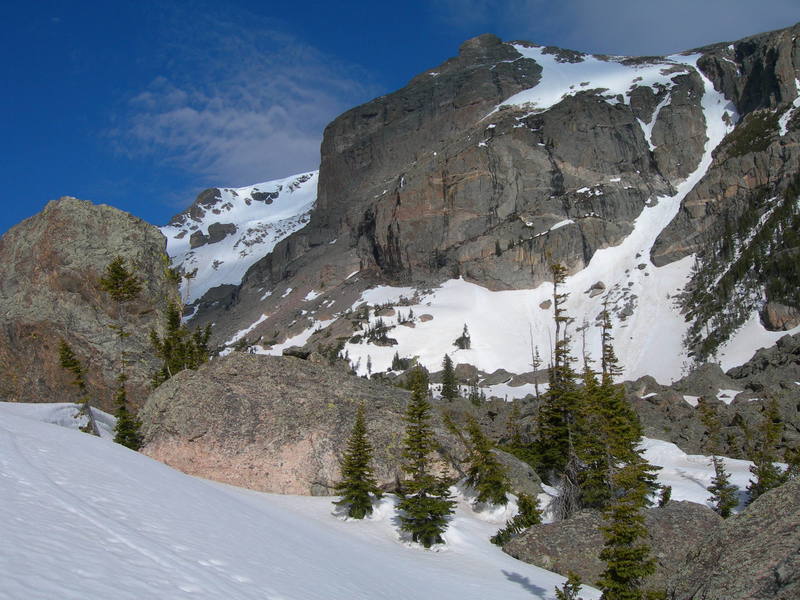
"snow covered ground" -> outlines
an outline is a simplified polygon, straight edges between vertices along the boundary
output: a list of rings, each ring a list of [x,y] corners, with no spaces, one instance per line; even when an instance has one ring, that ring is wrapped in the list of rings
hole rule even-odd
[[[512,513],[513,507],[475,514],[464,495],[459,493],[457,511],[445,536],[447,546],[430,552],[399,540],[391,496],[382,501],[371,519],[348,522],[332,516],[331,498],[269,495],[193,478],[116,444],[76,431],[75,404],[0,404],[0,521],[5,525],[0,540],[0,598],[17,600],[182,598],[303,600],[436,598],[466,600],[552,598],[554,587],[563,583],[561,576],[510,558],[487,540]],[[707,457],[686,455],[671,443],[645,439],[643,443],[649,461],[663,467],[658,479],[672,486],[672,499],[704,503],[712,474]],[[726,459],[732,482],[743,490],[749,478],[747,461]],[[597,591],[584,587],[584,600],[599,598]]]
[[[331,498],[269,495],[226,486],[191,477],[109,441],[40,421],[50,419],[44,404],[33,410],[0,402],[0,522],[4,523],[0,544],[0,599],[31,600],[180,598],[302,600],[437,598],[467,600],[553,598],[553,589],[565,580],[560,576],[510,558],[487,540],[503,523],[493,523],[472,512],[462,499],[446,536],[448,545],[436,553],[399,542],[390,498],[383,502],[373,519],[362,522],[346,522],[331,516]],[[588,588],[583,595],[588,600],[599,596]]]
[[[198,271],[189,284],[185,280],[182,286],[183,298],[190,304],[214,287],[225,284],[239,284],[248,268],[272,250],[277,243],[292,233],[304,227],[308,222],[311,209],[316,201],[318,172],[314,171],[241,188],[220,188],[220,199],[198,219],[187,217],[181,224],[162,227],[161,231],[168,240],[167,251],[174,267],[179,267],[184,272]],[[196,230],[208,235],[208,227],[215,223],[234,224],[237,230],[220,241],[191,249],[190,237]]]

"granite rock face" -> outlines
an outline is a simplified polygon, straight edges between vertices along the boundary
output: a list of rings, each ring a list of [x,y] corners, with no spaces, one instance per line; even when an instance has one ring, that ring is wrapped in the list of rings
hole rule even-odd
[[[571,571],[579,575],[584,582],[591,585],[598,580],[605,566],[598,556],[603,547],[603,537],[600,528],[603,524],[602,515],[596,511],[583,511],[569,519],[555,523],[533,526],[506,544],[502,550],[516,558],[566,576]],[[723,520],[708,507],[690,502],[672,502],[661,508],[644,510],[651,554],[657,561],[657,572],[646,581],[646,586],[656,589],[664,589],[667,580],[676,572],[676,564],[682,563],[689,549],[721,526]]]
[[[98,287],[99,279],[113,258],[120,255],[144,284],[140,298],[125,307],[123,318],[130,336],[125,340],[128,356],[129,398],[136,405],[142,404],[149,390],[151,373],[157,368],[150,346],[149,329],[162,326],[168,298],[175,297],[177,290],[165,277],[165,240],[157,228],[117,209],[71,198],[64,198],[49,203],[42,212],[20,223],[0,238],[0,313],[4,318],[0,333],[0,398],[10,401],[38,401],[57,402],[76,401],[77,394],[69,377],[59,365],[58,350],[61,337],[69,343],[88,371],[88,385],[94,404],[107,410],[113,409],[112,392],[118,370],[117,337],[110,327],[115,322],[117,308]]]
[[[369,435],[374,448],[375,474],[383,488],[392,488],[403,473],[399,470],[404,427],[403,416],[410,394],[402,390],[345,374],[342,370],[299,358],[262,356],[234,352],[230,355],[203,365],[196,371],[181,372],[154,391],[140,415],[144,425],[145,453],[187,473],[257,490],[280,493],[322,495],[333,493],[333,484],[339,479],[339,461],[351,431],[357,406],[363,402]],[[454,475],[459,474],[451,465],[463,457],[463,449],[458,440],[444,430],[438,417],[434,416],[436,435],[443,448],[440,454],[441,468]]]
[[[800,596],[800,480],[794,480],[761,496],[743,512],[724,521],[721,526],[713,529],[705,540],[693,547],[675,567],[669,578],[668,597],[673,600],[794,600]]]

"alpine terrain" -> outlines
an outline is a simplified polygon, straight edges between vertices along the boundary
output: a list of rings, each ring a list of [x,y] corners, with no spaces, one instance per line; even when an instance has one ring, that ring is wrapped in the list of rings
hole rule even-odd
[[[791,27],[667,56],[606,56],[483,35],[463,42],[456,56],[416,76],[403,88],[346,111],[325,127],[318,169],[250,186],[209,188],[165,226],[156,227],[109,206],[63,197],[0,237],[0,510],[0,598],[458,599],[791,600],[800,594],[800,109],[800,23]]]

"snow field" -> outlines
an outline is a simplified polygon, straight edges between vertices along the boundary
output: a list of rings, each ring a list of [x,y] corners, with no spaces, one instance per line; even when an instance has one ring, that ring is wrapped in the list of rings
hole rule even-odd
[[[302,600],[439,598],[465,600],[552,598],[554,586],[562,584],[565,578],[509,557],[488,541],[504,514],[475,515],[461,496],[443,548],[430,552],[399,541],[391,497],[382,501],[373,517],[362,522],[333,518],[331,498],[269,495],[227,486],[187,476],[126,448],[86,434],[40,422],[44,409],[37,409],[26,419],[24,410],[0,402],[0,516],[5,528],[0,540],[0,598],[33,600],[179,598]],[[586,587],[583,596],[588,600],[600,595]]]
[[[181,289],[185,302],[189,304],[200,298],[211,288],[225,284],[239,284],[249,267],[270,252],[278,242],[307,224],[310,212],[316,200],[318,171],[240,188],[220,188],[220,200],[198,221],[189,218],[180,226],[168,225],[160,229],[167,239],[167,251],[174,267],[180,267],[185,273],[197,269],[197,276],[190,282],[182,281]],[[204,245],[194,249],[190,249],[190,235],[195,229],[208,234],[208,226],[214,223],[234,223],[238,230],[218,242]],[[252,199],[254,193],[278,193],[269,205],[264,201]]]

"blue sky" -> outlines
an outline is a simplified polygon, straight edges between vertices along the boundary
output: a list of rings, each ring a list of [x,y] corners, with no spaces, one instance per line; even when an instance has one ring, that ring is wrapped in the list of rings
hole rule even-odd
[[[317,168],[319,144],[325,125],[346,109],[399,88],[418,73],[456,54],[461,41],[489,31],[507,40],[521,39],[593,52],[621,54],[661,54],[783,27],[800,21],[800,2],[793,0],[564,0],[558,3],[547,0],[442,0],[391,2],[192,1],[113,0],[104,2],[36,0],[5,2],[0,10],[4,30],[0,40],[0,77],[4,84],[0,99],[0,232],[40,210],[48,200],[68,195],[116,206],[158,225],[187,206],[202,189],[213,186],[240,186]]]

